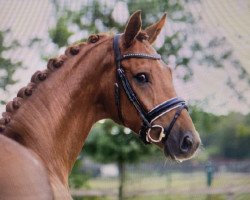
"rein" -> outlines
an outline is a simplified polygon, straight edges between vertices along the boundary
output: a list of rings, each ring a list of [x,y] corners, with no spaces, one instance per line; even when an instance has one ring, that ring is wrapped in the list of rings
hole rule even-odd
[[[122,60],[133,58],[143,59],[160,60],[162,55],[156,54],[132,53],[122,55],[119,48],[119,42],[120,34],[116,34],[114,37],[113,47],[114,49],[116,68],[117,77],[117,81],[115,84],[115,103],[117,107],[118,115],[120,120],[124,125],[124,122],[121,110],[120,97],[120,85],[122,86],[127,96],[130,101],[134,106],[138,112],[143,124],[139,133],[141,140],[146,144],[150,144],[150,141],[155,142],[166,142],[167,139],[177,119],[180,115],[182,110],[184,109],[188,110],[186,103],[182,98],[177,97],[167,100],[160,104],[156,106],[150,111],[146,111],[141,104],[131,86],[126,76],[121,63]],[[174,109],[177,109],[175,114],[172,120],[168,126],[164,128],[160,125],[151,125],[154,121],[163,115],[169,112]],[[152,138],[150,133],[154,129],[159,129],[160,131],[159,137],[157,140]]]

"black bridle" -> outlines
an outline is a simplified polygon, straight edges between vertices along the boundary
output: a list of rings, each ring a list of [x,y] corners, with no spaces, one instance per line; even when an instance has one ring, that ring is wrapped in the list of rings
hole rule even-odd
[[[133,58],[147,59],[156,60],[160,60],[161,56],[158,54],[131,53],[122,55],[119,48],[119,42],[120,34],[115,34],[114,39],[113,46],[114,50],[117,75],[117,81],[115,84],[115,101],[117,108],[120,121],[124,123],[122,114],[121,110],[120,99],[120,84],[121,84],[127,96],[130,101],[134,106],[138,112],[143,124],[139,133],[142,140],[145,144],[149,144],[150,141],[155,142],[166,141],[177,119],[180,115],[183,109],[188,109],[186,102],[182,98],[176,97],[166,101],[158,105],[151,110],[150,111],[146,111],[141,104],[131,86],[126,76],[121,63],[122,60]],[[161,116],[174,109],[177,109],[173,119],[168,126],[164,128],[160,125],[152,125],[152,122]],[[157,128],[161,130],[158,140],[153,139],[150,134],[151,130]]]

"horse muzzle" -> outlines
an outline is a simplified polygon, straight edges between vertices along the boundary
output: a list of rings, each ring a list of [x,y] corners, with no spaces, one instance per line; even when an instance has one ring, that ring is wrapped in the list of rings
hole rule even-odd
[[[198,135],[198,133],[189,131],[187,131],[183,133],[182,132],[176,133],[173,131],[172,135],[168,138],[170,139],[164,141],[164,152],[166,156],[170,156],[173,159],[178,161],[185,160],[186,160],[192,157],[195,153],[199,147],[201,143],[201,141]]]

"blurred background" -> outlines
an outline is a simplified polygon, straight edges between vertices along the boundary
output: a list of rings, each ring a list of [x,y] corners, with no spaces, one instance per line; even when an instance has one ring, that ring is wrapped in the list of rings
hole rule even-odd
[[[0,100],[1,104],[0,111],[4,111],[6,102],[15,96],[19,88],[27,84],[35,71],[44,69],[49,58],[63,54],[66,46],[77,41],[85,41],[91,33],[108,32],[114,33],[122,32],[130,14],[139,9],[142,10],[143,27],[145,27],[155,22],[166,12],[168,13],[167,23],[154,46],[164,59],[174,70],[175,86],[179,95],[185,98],[190,106],[190,113],[203,142],[203,146],[194,159],[182,163],[178,163],[165,159],[162,152],[151,145],[147,146],[143,145],[129,129],[118,126],[109,120],[102,120],[94,126],[72,171],[70,178],[70,185],[73,197],[77,200],[86,199],[95,200],[100,199],[111,200],[116,199],[147,200],[194,199],[215,200],[250,199],[250,0],[126,0],[122,1],[114,0],[7,0],[0,0]]]

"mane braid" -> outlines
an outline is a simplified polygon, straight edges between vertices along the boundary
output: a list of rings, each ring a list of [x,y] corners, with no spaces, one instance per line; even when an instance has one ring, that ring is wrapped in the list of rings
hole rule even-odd
[[[2,112],[2,118],[0,118],[0,134],[4,134],[7,126],[11,121],[14,115],[21,106],[29,96],[31,96],[38,85],[40,83],[46,80],[50,75],[52,73],[63,66],[64,62],[69,59],[73,56],[77,55],[83,47],[84,47],[88,44],[95,43],[101,38],[107,34],[102,34],[100,35],[90,35],[86,42],[82,42],[68,47],[65,51],[64,55],[60,55],[59,57],[49,59],[48,63],[47,64],[47,69],[46,69],[42,71],[37,71],[33,74],[31,78],[31,82],[25,87],[21,88],[18,92],[16,97],[11,101],[9,101],[6,105],[6,112]]]

